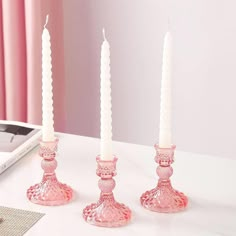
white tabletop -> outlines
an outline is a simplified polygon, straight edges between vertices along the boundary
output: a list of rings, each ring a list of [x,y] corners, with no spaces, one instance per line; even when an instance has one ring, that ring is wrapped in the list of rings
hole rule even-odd
[[[139,198],[143,192],[156,186],[157,178],[155,170],[157,165],[154,160],[155,152],[154,148],[145,146],[118,142],[114,142],[114,152],[118,157],[116,182],[117,184],[114,193],[116,200],[129,206],[133,212],[133,217],[131,223],[121,228],[105,228],[93,226],[86,223],[82,217],[82,211],[85,206],[98,200],[99,194],[97,183],[99,177],[95,175],[96,165],[95,157],[99,152],[100,144],[98,139],[65,134],[59,134],[60,142],[59,141],[58,167],[56,171],[59,180],[70,185],[76,193],[72,202],[66,205],[54,207],[41,206],[29,202],[25,195],[28,187],[41,181],[42,171],[40,165],[41,159],[37,154],[37,150],[34,150],[5,172],[0,175],[0,205],[41,212],[47,214],[26,233],[27,236],[41,236],[53,235],[57,236],[72,235],[101,235],[106,236],[127,235],[170,236],[214,236],[219,235],[236,236],[236,160],[194,154],[178,151],[178,146],[176,151],[172,183],[175,188],[184,192],[190,200],[188,209],[184,212],[172,214],[157,213],[146,210],[140,205]]]

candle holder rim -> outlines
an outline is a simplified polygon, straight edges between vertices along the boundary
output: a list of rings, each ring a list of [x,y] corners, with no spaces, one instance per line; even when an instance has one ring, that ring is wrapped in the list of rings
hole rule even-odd
[[[118,159],[116,155],[113,155],[113,159],[111,160],[103,160],[101,159],[101,155],[97,155],[96,160],[97,161],[105,163],[113,162],[117,162]]]
[[[154,144],[154,147],[160,149],[166,150],[175,149],[176,147],[176,145],[175,144],[171,144],[171,146],[169,147],[160,147],[158,143]]]
[[[55,137],[54,141],[45,141],[41,138],[43,137],[39,138],[39,142],[42,143],[40,142],[44,143],[51,144],[49,143],[59,142],[59,138]]]

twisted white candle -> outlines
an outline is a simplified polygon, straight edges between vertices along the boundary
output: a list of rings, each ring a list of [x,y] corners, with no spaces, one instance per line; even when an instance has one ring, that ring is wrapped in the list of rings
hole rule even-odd
[[[101,100],[101,121],[100,119],[101,125],[100,129],[101,143],[101,159],[104,160],[111,160],[113,159],[112,150],[112,123],[111,96],[110,63],[110,47],[108,41],[106,40],[104,28],[103,30],[104,42],[103,42],[101,50],[101,76],[100,74],[101,82],[100,88]]]
[[[172,42],[171,33],[167,32],[164,39],[163,56],[162,72],[161,93],[160,114],[160,125],[159,142],[159,146],[165,148],[171,147],[172,144],[171,139],[171,78],[172,50]]]
[[[42,131],[42,140],[45,141],[53,141],[55,140],[54,131],[53,108],[53,101],[52,82],[52,74],[51,67],[52,69],[51,60],[51,50],[50,35],[48,30],[46,27],[48,20],[48,14],[47,16],[42,35],[42,126],[43,124]]]

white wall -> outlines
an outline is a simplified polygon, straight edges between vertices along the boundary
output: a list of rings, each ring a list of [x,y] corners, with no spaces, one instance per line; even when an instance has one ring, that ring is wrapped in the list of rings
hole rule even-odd
[[[235,12],[236,4],[233,0],[220,1],[206,0],[181,0],[177,1],[151,0],[121,0],[117,1],[103,0],[96,1],[86,0],[65,0],[64,4],[65,52],[67,88],[67,132],[83,135],[98,137],[100,123],[99,104],[100,100],[99,87],[100,48],[102,41],[102,27],[106,28],[106,35],[111,47],[112,98],[113,112],[113,128],[114,140],[150,145],[154,144],[158,138],[160,91],[161,67],[163,38],[167,29],[168,15],[170,19],[174,43],[173,94],[173,128],[174,142],[179,150],[196,152],[217,155],[236,159],[236,151],[234,147],[236,140],[236,92],[236,16]]]

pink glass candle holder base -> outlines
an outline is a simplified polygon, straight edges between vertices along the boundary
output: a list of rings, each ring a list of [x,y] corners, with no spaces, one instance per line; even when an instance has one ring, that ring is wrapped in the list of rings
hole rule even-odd
[[[159,177],[157,187],[149,191],[147,191],[142,195],[140,199],[142,206],[149,210],[164,213],[171,213],[180,211],[184,210],[187,206],[188,202],[188,198],[182,193],[173,189],[170,179],[169,179],[173,173],[173,169],[170,165],[174,162],[174,156],[175,144],[170,148],[160,148],[157,144],[155,146],[157,153],[155,160],[159,165],[157,168],[157,173]]]
[[[98,185],[101,191],[100,197],[97,203],[94,203],[86,207],[83,211],[83,216],[85,221],[93,225],[105,227],[117,227],[125,225],[130,221],[131,217],[131,211],[128,207],[123,204],[116,202],[116,201],[112,192],[115,186],[115,181],[112,177],[116,175],[116,164],[117,160],[116,156],[112,161],[102,161],[98,155],[97,160],[98,165],[97,170],[97,175],[102,178],[98,181]]]
[[[40,141],[40,145],[39,154],[43,159],[41,163],[41,166],[44,171],[44,174],[41,182],[30,187],[27,191],[27,196],[30,201],[37,204],[50,206],[61,205],[68,203],[72,199],[73,195],[73,191],[70,187],[65,184],[60,183],[57,179],[55,172],[57,166],[57,162],[55,159],[57,148],[58,139],[54,140],[56,141],[48,142]]]

